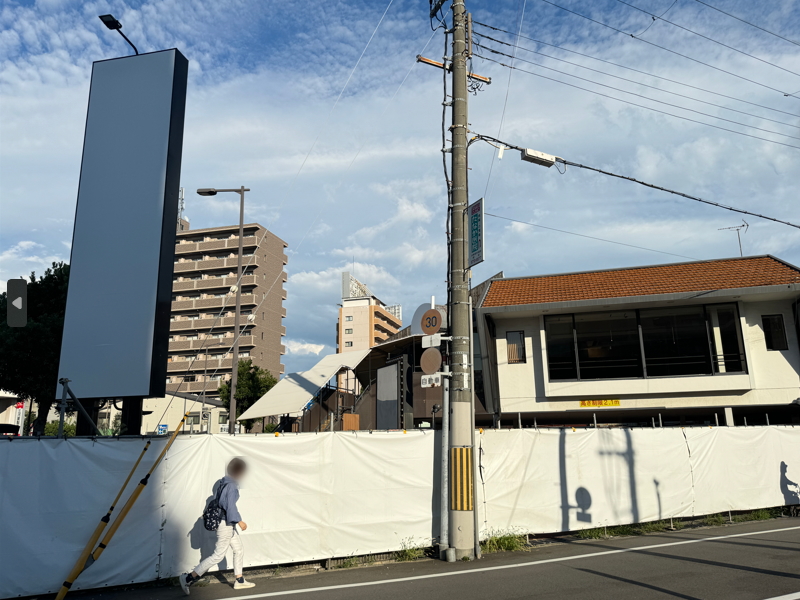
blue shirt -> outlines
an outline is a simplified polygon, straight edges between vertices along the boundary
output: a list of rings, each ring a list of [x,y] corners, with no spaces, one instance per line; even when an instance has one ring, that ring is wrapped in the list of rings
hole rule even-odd
[[[226,517],[226,521],[228,525],[234,525],[242,520],[236,504],[239,498],[239,494],[238,483],[232,478],[226,475],[219,481],[219,485],[222,490],[219,497],[219,505],[225,511]]]

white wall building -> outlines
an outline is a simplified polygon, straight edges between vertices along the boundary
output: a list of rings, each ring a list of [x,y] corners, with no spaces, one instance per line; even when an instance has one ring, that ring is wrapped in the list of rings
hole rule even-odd
[[[601,271],[491,280],[475,311],[481,362],[475,365],[481,376],[487,408],[497,413],[502,422],[550,424],[629,423],[688,423],[729,424],[800,423],[800,350],[798,346],[797,308],[800,295],[800,269],[771,256],[760,256]]]

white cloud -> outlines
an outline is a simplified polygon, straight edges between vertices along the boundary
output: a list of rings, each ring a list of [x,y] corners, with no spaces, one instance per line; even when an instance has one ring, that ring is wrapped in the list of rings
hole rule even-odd
[[[287,347],[287,352],[291,354],[302,355],[319,355],[321,351],[325,348],[325,344],[316,344],[285,339],[283,344]]]

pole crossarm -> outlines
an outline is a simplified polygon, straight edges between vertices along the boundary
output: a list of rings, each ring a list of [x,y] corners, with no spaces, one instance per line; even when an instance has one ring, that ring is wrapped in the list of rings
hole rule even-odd
[[[784,220],[709,200],[636,179],[632,177],[619,174],[554,156],[553,158],[556,163],[583,169],[592,171],[616,178],[632,182],[647,187],[727,210],[760,218],[800,229],[800,225]],[[468,146],[480,140],[496,147],[517,150],[523,153],[532,152],[528,149],[508,143],[487,135],[476,134],[469,140]]]

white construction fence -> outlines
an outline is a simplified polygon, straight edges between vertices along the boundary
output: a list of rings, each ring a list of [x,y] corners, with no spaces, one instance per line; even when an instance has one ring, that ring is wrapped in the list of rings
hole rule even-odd
[[[203,529],[201,514],[215,483],[232,457],[244,457],[251,469],[242,487],[239,508],[249,528],[243,535],[246,568],[399,550],[405,545],[429,545],[438,534],[439,432],[417,430],[404,432],[344,432],[230,437],[226,435],[180,436],[100,559],[80,576],[71,589],[84,589],[169,578],[191,569],[214,548],[214,534]],[[798,503],[800,472],[800,428],[784,427],[717,428],[492,430],[476,435],[482,475],[476,480],[476,503],[483,536],[493,532],[545,533]],[[56,592],[144,446],[143,439],[73,439],[17,439],[0,443],[0,558],[4,574],[0,581],[0,598]],[[115,510],[116,514],[165,444],[166,438],[156,438]],[[231,569],[230,557],[219,566]]]

